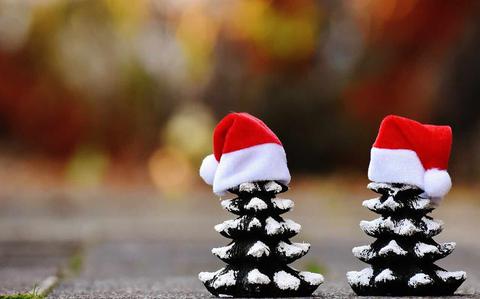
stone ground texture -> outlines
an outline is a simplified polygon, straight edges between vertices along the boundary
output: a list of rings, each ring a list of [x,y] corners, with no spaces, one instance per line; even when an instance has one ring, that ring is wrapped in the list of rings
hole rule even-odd
[[[222,210],[218,200],[205,189],[200,189],[200,193],[167,198],[148,190],[141,191],[60,191],[56,194],[35,192],[18,194],[0,194],[0,295],[25,294],[49,276],[56,275],[61,279],[46,298],[212,298],[196,278],[197,272],[217,270],[223,263],[211,255],[210,248],[225,245],[230,241],[216,234],[212,226],[232,217],[229,213]],[[372,243],[372,239],[364,235],[358,227],[358,221],[365,219],[373,219],[377,216],[360,206],[363,200],[376,196],[364,189],[364,184],[344,184],[337,182],[299,184],[283,196],[295,200],[296,208],[285,216],[303,225],[302,232],[291,241],[304,241],[313,244],[310,253],[291,265],[299,269],[320,269],[327,280],[314,295],[326,298],[356,298],[347,284],[345,274],[348,270],[358,270],[367,266],[351,255],[351,247]],[[479,190],[460,188],[454,191],[433,215],[445,222],[444,232],[435,238],[438,242],[457,241],[457,248],[453,254],[437,263],[449,270],[466,270],[469,278],[460,289],[458,298],[480,298],[480,242],[476,228],[480,223],[480,201],[475,196]]]

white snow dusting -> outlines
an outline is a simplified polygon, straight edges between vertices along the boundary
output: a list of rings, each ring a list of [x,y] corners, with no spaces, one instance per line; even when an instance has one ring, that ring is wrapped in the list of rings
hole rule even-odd
[[[274,235],[278,234],[283,233],[284,229],[282,225],[277,221],[271,217],[268,217],[266,220],[265,230],[268,235]]]
[[[412,201],[412,207],[417,210],[422,210],[427,209],[431,207],[431,203],[430,199],[424,198],[419,198],[416,200]]]
[[[361,221],[360,224],[361,229],[368,234],[376,234],[381,230],[385,230],[390,231],[398,235],[405,236],[410,236],[416,233],[422,231],[417,227],[415,226],[411,220],[407,219],[403,219],[396,223],[390,219],[391,217],[384,218],[380,217],[371,221]]]
[[[292,290],[297,290],[300,285],[300,280],[294,276],[284,271],[279,271],[274,274],[274,281],[279,288],[283,290],[291,289]]]
[[[305,251],[305,252],[309,250],[311,245],[308,243],[302,242],[304,243],[292,243],[292,245],[293,245],[300,248],[304,251]]]
[[[225,232],[228,236],[229,234],[229,230],[232,229],[236,229],[240,230],[245,228],[242,226],[247,218],[246,216],[242,216],[242,217],[235,219],[231,220],[227,220],[220,224],[215,225],[214,228],[218,233]],[[261,223],[258,219],[254,217],[250,221],[247,227],[247,230],[251,230],[253,228],[257,227],[261,227]]]
[[[414,250],[415,254],[419,257],[423,257],[427,254],[432,254],[439,253],[439,251],[437,247],[436,246],[427,244],[422,242],[419,242],[415,245]]]
[[[367,188],[371,190],[387,189],[391,190],[392,194],[390,195],[395,196],[399,193],[397,192],[404,191],[410,189],[415,186],[405,184],[399,188],[395,187],[392,186],[392,184],[386,183],[381,183],[373,182],[368,184]]]
[[[396,202],[392,196],[389,196],[387,200],[386,200],[382,203],[380,199],[382,198],[380,197],[379,197],[363,201],[362,205],[367,208],[374,211],[379,210],[386,209],[386,208],[392,211],[393,211],[404,206],[400,203]]]
[[[253,228],[257,227],[261,227],[262,225],[259,219],[258,219],[254,217],[249,223],[248,228],[246,229],[251,230]]]
[[[230,270],[225,273],[217,277],[213,284],[213,288],[217,289],[221,287],[230,286],[235,285],[236,281],[236,271],[232,270]]]
[[[292,231],[296,233],[299,233],[301,229],[301,225],[290,219],[287,219],[282,223],[285,229]]]
[[[237,208],[234,204],[233,206],[233,200],[229,199],[226,199],[221,201],[221,205],[225,210],[232,211],[239,211],[238,206]]]
[[[257,197],[253,197],[245,207],[245,209],[249,210],[253,210],[252,209],[256,211],[264,210],[268,208],[267,204],[264,201]]]
[[[416,233],[421,231],[420,229],[415,226],[411,220],[407,219],[402,219],[402,220],[398,222],[395,226],[393,231],[397,234],[403,236],[410,236]]]
[[[227,234],[229,234],[228,230],[233,228],[237,228],[241,223],[241,218],[237,218],[239,219],[229,220],[227,220],[220,224],[215,225],[214,228],[217,232],[224,232]]]
[[[265,185],[265,189],[267,192],[271,192],[280,193],[282,190],[282,186],[274,181],[270,181]]]
[[[434,281],[426,274],[422,273],[418,273],[411,277],[408,282],[408,285],[415,288],[419,286],[426,285],[431,283]]]
[[[353,271],[347,272],[347,279],[350,285],[355,285],[368,286],[373,275],[373,269],[369,267],[364,269],[360,271]]]
[[[253,245],[252,245],[247,253],[247,255],[253,256],[258,258],[264,256],[269,256],[270,252],[270,248],[264,243],[260,241],[258,241]]]
[[[436,234],[440,232],[441,232],[443,226],[443,222],[442,222],[438,220],[433,220],[426,217],[423,217],[422,220],[424,224],[425,224],[427,229],[426,233],[429,235],[432,234]]]
[[[376,256],[375,252],[372,251],[370,245],[364,245],[366,246],[362,246],[354,247],[352,250],[353,255],[358,258],[361,259],[368,261],[369,260]]]
[[[222,268],[215,272],[200,272],[198,275],[199,280],[203,282],[204,283],[212,279],[218,274],[224,270],[224,268]]]
[[[242,224],[244,219],[245,219],[245,215],[241,217],[236,219],[231,220],[227,220],[222,223],[215,225],[215,230],[220,233],[223,232],[225,232],[228,236],[230,228],[231,229],[239,229]]]
[[[441,278],[445,282],[450,279],[458,280],[462,280],[466,279],[466,272],[462,271],[449,272],[447,271],[437,270],[439,271],[436,271],[437,276]]]
[[[395,240],[391,240],[387,245],[379,250],[379,255],[382,256],[388,255],[389,253],[393,253],[397,255],[406,255],[407,253],[408,252],[401,248]]]
[[[285,242],[281,241],[277,246],[277,251],[283,254],[287,257],[294,257],[303,255],[309,250],[310,246],[310,244],[306,243],[295,243],[289,244]]]
[[[440,251],[445,252],[451,253],[455,248],[456,247],[456,243],[454,242],[447,242],[449,243],[444,243],[440,245]]]
[[[215,273],[216,272],[200,272],[198,275],[199,280],[204,283],[210,280],[214,277]]]
[[[239,191],[242,192],[248,192],[250,193],[254,191],[260,191],[260,190],[256,183],[249,182],[247,183],[243,183],[239,185]]]
[[[320,274],[304,271],[300,272],[299,271],[299,275],[304,281],[313,286],[317,286],[323,283],[324,281],[324,277]]]
[[[271,281],[268,276],[262,273],[257,269],[254,269],[250,271],[247,276],[247,280],[249,284],[269,284]]]
[[[394,224],[390,217],[389,217],[385,219],[381,217],[378,218],[371,221],[366,221],[364,220],[360,222],[360,226],[362,230],[368,234],[373,234],[377,232],[381,229],[386,229],[393,230],[394,226]]]
[[[393,274],[393,272],[389,269],[385,269],[375,277],[375,282],[383,282],[395,280],[396,278]]]
[[[361,205],[371,210],[376,210],[378,205],[380,205],[381,204],[380,199],[380,197],[376,197],[378,198],[368,199],[370,200],[364,200]]]
[[[387,208],[393,211],[394,211],[399,208],[403,205],[397,202],[396,202],[392,196],[389,196],[388,199],[383,202],[379,207],[379,208],[384,209],[382,208]]]
[[[277,199],[272,199],[273,206],[278,209],[283,210],[290,210],[294,207],[294,203],[292,200],[288,199],[279,199],[275,198]]]
[[[212,254],[222,259],[229,258],[230,256],[229,251],[234,245],[234,243],[230,244],[232,245],[222,247],[214,248],[211,250]]]

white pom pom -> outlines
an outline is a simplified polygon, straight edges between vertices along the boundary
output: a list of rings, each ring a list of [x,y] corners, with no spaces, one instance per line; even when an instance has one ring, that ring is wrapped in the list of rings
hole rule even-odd
[[[199,172],[200,175],[205,182],[210,185],[213,185],[213,183],[218,165],[218,162],[213,154],[209,155],[203,159]]]
[[[451,188],[452,184],[450,176],[446,170],[430,169],[425,172],[424,179],[424,191],[432,198],[440,200],[442,198],[448,193]]]

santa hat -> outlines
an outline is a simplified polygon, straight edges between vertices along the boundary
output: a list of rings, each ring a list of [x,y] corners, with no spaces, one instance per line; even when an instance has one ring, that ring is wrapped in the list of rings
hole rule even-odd
[[[371,159],[368,172],[369,179],[376,182],[393,183],[402,183],[414,185],[424,190],[430,198],[440,199],[447,194],[451,187],[451,179],[447,171],[452,141],[452,132],[450,126],[441,126],[427,125],[405,118],[391,115],[386,117],[381,124],[379,133],[371,151]]]
[[[222,195],[229,189],[237,186],[242,183],[266,180],[275,180],[285,184],[290,183],[290,174],[287,165],[286,155],[283,146],[278,138],[262,121],[247,113],[230,113],[217,125],[214,131],[213,142],[213,154],[208,156],[204,159],[200,168],[200,175],[206,183],[213,186],[213,191],[217,194]]]

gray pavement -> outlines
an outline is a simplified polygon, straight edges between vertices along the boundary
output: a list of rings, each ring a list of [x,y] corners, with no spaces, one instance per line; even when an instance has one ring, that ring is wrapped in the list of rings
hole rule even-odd
[[[182,198],[164,199],[150,190],[129,192],[99,191],[85,193],[79,192],[52,194],[46,193],[0,194],[0,295],[26,293],[43,280],[59,273],[66,273],[47,298],[207,298],[211,297],[196,278],[197,272],[218,270],[223,264],[210,254],[210,249],[229,243],[212,229],[214,225],[234,216],[222,210],[216,198],[205,189],[197,194],[185,194]],[[361,219],[372,219],[377,216],[361,207],[361,200],[375,196],[361,185],[326,183],[314,187],[296,186],[284,197],[293,199],[296,204],[295,210],[285,215],[303,225],[302,233],[294,240],[313,243],[309,254],[292,265],[297,268],[306,269],[313,266],[322,270],[327,282],[318,289],[317,296],[328,298],[346,298],[355,297],[346,283],[345,272],[361,269],[365,266],[351,255],[351,247],[370,243],[374,240],[364,235],[357,226]],[[433,216],[445,221],[445,231],[435,239],[440,242],[457,241],[457,249],[452,255],[440,261],[439,265],[449,270],[465,270],[470,276],[459,291],[460,298],[480,297],[480,240],[475,228],[480,226],[480,203],[476,197],[479,190],[459,190],[451,194]],[[78,251],[78,244],[82,244],[83,254],[78,272],[68,270],[71,259]]]
[[[62,268],[68,267],[69,260],[78,250],[78,244],[70,242],[28,242],[24,241],[16,242],[0,242],[0,295],[11,295],[28,293],[41,286],[50,277],[58,277]]]
[[[86,298],[206,298],[210,297],[196,277],[196,273],[203,270],[215,270],[223,264],[209,255],[210,248],[217,245],[211,243],[201,242],[129,242],[122,241],[98,244],[91,249],[86,256],[85,269],[78,277],[66,280],[50,294],[49,299]],[[300,269],[308,267],[309,262],[321,265],[327,282],[319,288],[315,296],[326,298],[350,298],[355,297],[346,282],[345,277],[346,270],[361,269],[364,265],[353,258],[350,252],[351,242],[329,239],[322,243],[312,245],[312,251],[302,260],[297,261],[293,266]],[[479,285],[480,270],[479,263],[480,257],[477,252],[462,248],[457,253],[446,259],[442,265],[448,269],[465,269],[469,275],[469,279],[459,291],[457,298],[474,298],[480,295],[475,286]]]

